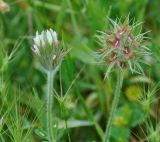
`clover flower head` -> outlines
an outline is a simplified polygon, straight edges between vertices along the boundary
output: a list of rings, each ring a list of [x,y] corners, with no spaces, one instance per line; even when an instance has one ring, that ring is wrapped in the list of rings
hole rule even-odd
[[[148,32],[144,33],[140,33],[140,31],[136,32],[137,28],[142,23],[138,23],[132,22],[134,23],[130,24],[129,15],[122,24],[118,18],[116,21],[111,20],[113,19],[108,18],[112,26],[111,27],[110,31],[104,32],[100,32],[100,35],[97,35],[98,41],[98,42],[102,48],[97,51],[96,54],[96,60],[97,58],[99,64],[103,64],[108,65],[108,69],[107,69],[105,77],[107,77],[110,72],[111,72],[113,68],[118,67],[121,69],[128,67],[133,72],[143,73],[143,70],[141,66],[140,67],[140,62],[144,62],[144,56],[149,55],[151,54],[149,49],[146,45],[145,40],[147,37],[143,36]]]
[[[43,31],[39,34],[37,30],[35,37],[33,39],[34,45],[33,43],[32,49],[36,56],[39,61],[43,67],[47,70],[53,70],[60,64],[63,59],[64,55],[63,49],[59,47],[59,43],[57,35],[57,33],[51,29],[50,29]]]

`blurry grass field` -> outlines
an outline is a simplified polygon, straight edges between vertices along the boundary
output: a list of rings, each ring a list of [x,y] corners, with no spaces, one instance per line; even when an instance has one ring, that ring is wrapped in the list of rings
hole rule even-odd
[[[56,76],[55,89],[54,120],[55,124],[55,128],[54,132],[58,142],[100,142],[103,138],[107,120],[116,83],[116,78],[114,72],[108,79],[104,80],[104,73],[106,70],[106,66],[98,66],[94,64],[92,53],[99,48],[95,36],[98,31],[103,31],[109,28],[107,17],[114,19],[119,17],[123,20],[130,14],[130,18],[134,18],[139,22],[143,21],[142,31],[152,31],[146,35],[151,38],[149,46],[152,52],[152,56],[146,57],[146,61],[149,65],[143,65],[145,75],[132,74],[127,70],[125,70],[124,82],[120,98],[119,105],[113,120],[113,126],[111,132],[111,142],[160,142],[160,121],[159,96],[160,64],[160,0],[78,0],[6,0],[10,8],[8,12],[0,11],[0,142],[40,142],[45,141],[44,138],[45,133],[42,128],[44,124],[44,98],[46,83],[45,76],[39,70],[39,68],[31,50],[32,42],[32,38],[38,30],[40,32],[45,29],[51,28],[57,31],[59,40],[63,42],[65,49],[71,49],[69,53],[64,60],[60,70]]]

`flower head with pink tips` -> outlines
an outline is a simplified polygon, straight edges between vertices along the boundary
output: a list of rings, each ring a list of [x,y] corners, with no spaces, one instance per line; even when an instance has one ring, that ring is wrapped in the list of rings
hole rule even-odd
[[[118,67],[122,69],[128,67],[133,72],[135,72],[142,73],[143,71],[139,63],[141,62],[145,62],[144,60],[144,56],[149,55],[151,54],[150,50],[146,45],[146,38],[144,35],[147,33],[140,33],[140,31],[137,32],[137,27],[141,25],[141,23],[137,23],[133,22],[130,25],[131,21],[129,20],[129,16],[123,21],[125,22],[121,23],[121,20],[117,19],[114,21],[112,19],[108,18],[111,24],[112,25],[110,30],[106,32],[101,31],[99,35],[96,36],[101,47],[96,53],[96,58],[98,63],[101,64],[107,65],[108,67],[106,74],[106,77],[110,71],[115,67]]]

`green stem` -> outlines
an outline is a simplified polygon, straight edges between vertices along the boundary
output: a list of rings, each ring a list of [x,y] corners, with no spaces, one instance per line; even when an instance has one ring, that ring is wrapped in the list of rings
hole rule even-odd
[[[111,110],[110,113],[108,120],[108,121],[104,137],[103,142],[109,142],[110,131],[111,129],[112,124],[113,116],[115,112],[119,101],[121,88],[122,88],[123,80],[123,72],[120,70],[118,70],[117,77],[117,81],[116,88],[113,101],[112,104]]]
[[[52,115],[53,99],[53,82],[54,76],[53,71],[48,71],[47,74],[47,88],[46,92],[47,90],[46,95],[46,126],[47,132],[48,142],[53,142],[55,141],[53,135],[53,122]]]

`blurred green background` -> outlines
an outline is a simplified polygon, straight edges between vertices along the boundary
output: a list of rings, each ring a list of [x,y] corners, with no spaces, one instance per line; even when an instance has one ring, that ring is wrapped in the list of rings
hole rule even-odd
[[[105,128],[116,82],[116,77],[114,73],[108,79],[104,81],[104,74],[106,70],[106,66],[98,66],[93,63],[93,59],[92,52],[99,49],[95,36],[98,31],[104,31],[109,28],[109,24],[107,20],[107,16],[113,19],[119,17],[123,20],[130,14],[130,18],[134,18],[139,22],[144,21],[142,31],[152,31],[146,36],[150,37],[149,42],[149,47],[152,51],[152,56],[146,57],[149,66],[143,65],[145,76],[130,73],[129,71],[125,70],[125,78],[119,106],[115,115],[111,135],[111,142],[136,142],[144,139],[150,135],[150,129],[148,125],[149,130],[146,130],[146,120],[148,115],[153,126],[158,126],[159,112],[158,91],[154,88],[160,79],[160,1],[158,0],[5,0],[10,8],[8,12],[1,10],[0,15],[0,101],[1,105],[0,114],[0,121],[3,115],[6,121],[0,125],[0,133],[1,141],[32,142],[39,142],[44,141],[42,128],[43,122],[43,113],[40,109],[43,104],[43,100],[45,92],[46,81],[43,73],[39,71],[35,59],[31,50],[32,42],[31,38],[34,36],[36,31],[40,31],[50,28],[58,32],[58,37],[60,41],[64,42],[64,47],[67,49],[71,48],[71,51],[65,59],[59,72],[56,77],[55,89],[58,94],[65,94],[68,90],[68,94],[63,102],[60,97],[55,103],[54,108],[55,120],[61,127],[56,130],[57,141],[62,142],[72,141],[73,142],[100,142]],[[66,129],[63,123],[63,119],[68,124]],[[146,96],[152,94],[149,100]],[[152,142],[159,142],[158,140]]]

